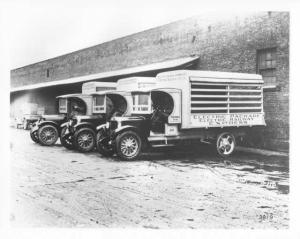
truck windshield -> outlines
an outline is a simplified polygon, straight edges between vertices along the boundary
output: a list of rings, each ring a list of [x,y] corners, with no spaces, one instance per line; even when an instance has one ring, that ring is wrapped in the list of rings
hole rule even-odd
[[[151,107],[150,93],[135,93],[132,95],[133,99],[133,112],[140,113],[150,113]]]
[[[63,98],[59,99],[59,113],[67,113],[67,100],[68,99]]]
[[[96,113],[104,113],[105,111],[105,96],[103,95],[99,95],[101,96],[94,96],[93,99],[93,112]]]

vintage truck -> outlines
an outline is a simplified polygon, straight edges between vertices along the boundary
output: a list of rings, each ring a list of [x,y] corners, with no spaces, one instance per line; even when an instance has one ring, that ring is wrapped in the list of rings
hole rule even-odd
[[[217,153],[224,157],[233,153],[238,139],[244,136],[251,127],[260,127],[265,125],[263,106],[263,81],[260,75],[252,74],[221,72],[199,71],[181,70],[157,74],[156,87],[149,90],[143,89],[131,92],[133,100],[131,116],[121,117],[113,117],[109,123],[98,127],[101,141],[96,143],[111,153],[116,153],[122,160],[133,160],[139,157],[141,150],[149,146],[164,146],[181,144],[186,141],[195,143],[206,142],[214,144]]]
[[[131,115],[132,98],[129,89],[148,89],[155,84],[156,80],[152,77],[133,77],[129,78],[125,78],[118,81],[115,90],[91,93],[92,101],[91,114],[76,116],[69,119],[69,121],[61,125],[62,129],[61,134],[61,141],[64,146],[69,149],[74,148],[82,152],[88,152],[94,149],[96,142],[96,136],[97,126],[104,124],[111,119],[111,117],[116,115],[123,116]]]
[[[70,120],[61,125],[62,130],[61,131],[60,139],[63,146],[69,149],[76,149],[82,152],[88,152],[93,150],[95,146],[96,139],[95,138],[97,125],[106,123],[110,119],[112,115],[122,115],[127,112],[127,102],[126,98],[130,96],[127,92],[113,91],[107,91],[103,92],[97,92],[90,95],[92,105],[90,114],[82,115],[75,115],[68,119]]]
[[[115,83],[105,82],[89,82],[82,85],[82,93],[74,94],[62,95],[57,97],[58,114],[50,115],[42,115],[33,125],[30,132],[30,136],[33,141],[42,145],[47,146],[54,145],[61,133],[61,125],[69,120],[69,118],[79,114],[82,115],[91,114],[92,97],[91,93],[103,90],[115,89],[116,85]]]
[[[38,104],[34,103],[24,102],[18,110],[18,111],[15,112],[14,122],[14,126],[17,128],[21,127],[26,130],[30,128],[31,128],[32,124],[39,119],[42,114],[44,114],[44,107],[40,107]]]

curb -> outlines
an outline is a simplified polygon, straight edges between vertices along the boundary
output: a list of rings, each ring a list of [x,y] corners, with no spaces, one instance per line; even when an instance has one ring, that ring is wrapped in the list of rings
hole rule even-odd
[[[240,146],[237,146],[236,149],[238,151],[251,153],[258,154],[266,156],[276,156],[289,157],[289,154],[286,152],[281,152],[268,150],[253,148],[244,147]]]

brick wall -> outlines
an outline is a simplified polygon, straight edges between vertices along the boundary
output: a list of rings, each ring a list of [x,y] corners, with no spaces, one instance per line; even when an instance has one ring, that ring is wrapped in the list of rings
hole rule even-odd
[[[274,13],[270,16],[266,13],[261,13],[256,15],[245,18],[236,18],[222,22],[209,21],[209,19],[198,17],[188,19],[166,25],[95,46],[55,58],[13,70],[11,73],[11,85],[14,87],[29,84],[57,80],[94,73],[113,70],[176,58],[193,54],[201,55],[201,68],[205,69],[234,71],[255,72],[256,49],[272,46],[286,47],[288,44],[288,14],[284,13]],[[47,69],[49,69],[49,77],[47,77]]]
[[[13,70],[11,72],[11,87],[55,80],[135,66],[187,56],[195,54],[200,56],[200,60],[195,69],[219,71],[241,72],[256,73],[256,64],[257,50],[267,48],[276,47],[277,57],[277,82],[279,86],[275,91],[266,91],[264,95],[265,110],[268,127],[260,133],[264,145],[269,148],[276,147],[274,142],[284,142],[288,141],[289,123],[289,107],[288,103],[289,81],[289,14],[284,12],[261,12],[256,14],[240,17],[235,17],[221,21],[199,16],[169,24],[85,49],[62,56]],[[281,147],[287,149],[287,143],[282,143]],[[47,77],[47,69],[49,69],[49,77]],[[267,134],[267,138],[262,136]]]

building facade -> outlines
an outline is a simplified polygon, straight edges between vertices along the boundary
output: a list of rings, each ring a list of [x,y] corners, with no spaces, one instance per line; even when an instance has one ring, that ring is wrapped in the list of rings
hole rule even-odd
[[[258,132],[254,131],[251,141],[256,146],[273,149],[288,150],[289,130],[289,12],[260,12],[242,16],[233,16],[223,20],[198,16],[175,22],[118,39],[68,54],[12,70],[11,75],[11,101],[12,115],[19,106],[18,102],[30,101],[46,105],[46,113],[55,113],[55,106],[48,103],[53,101],[58,94],[80,92],[81,83],[74,83],[57,85],[51,82],[58,82],[85,76],[88,82],[88,76],[108,72],[119,72],[119,75],[109,74],[104,74],[92,80],[115,81],[121,78],[134,75],[143,76],[153,76],[162,71],[185,68],[199,70],[257,73],[262,75],[265,81],[264,98],[264,107],[267,126],[264,130]],[[187,58],[192,57],[189,62],[184,62],[164,67],[148,68],[143,66],[160,63],[163,67],[165,61]],[[30,86],[47,82],[46,86],[30,89]],[[126,71],[121,69],[134,69],[139,66],[145,70],[133,71]]]

